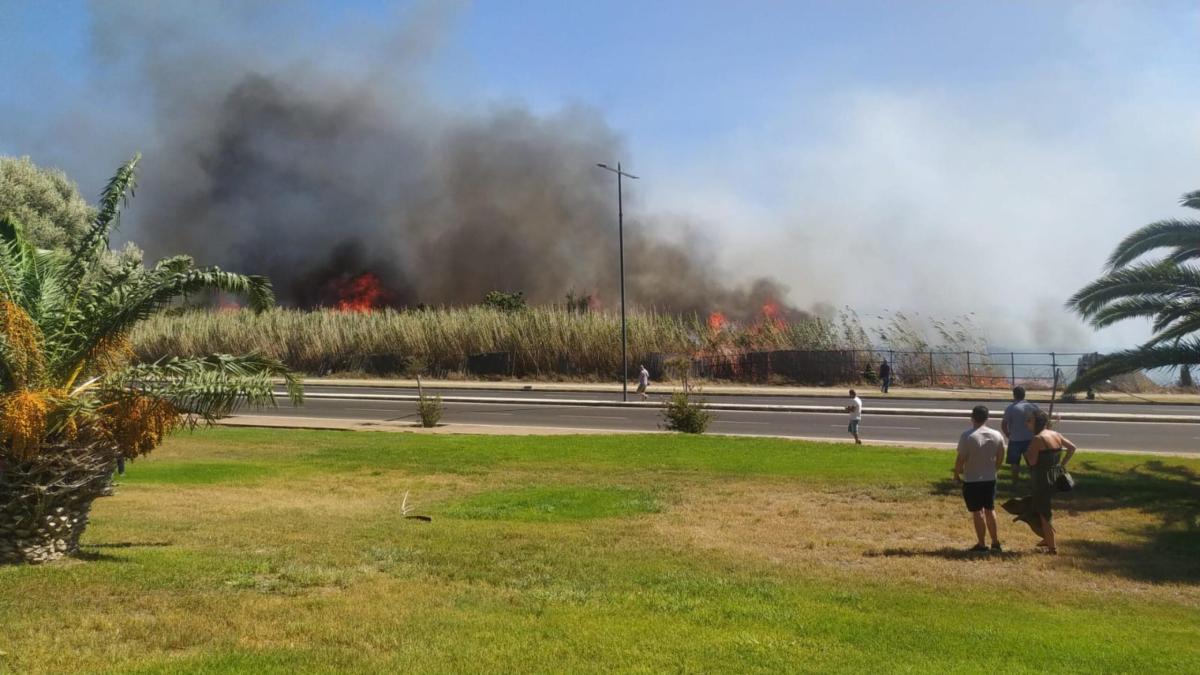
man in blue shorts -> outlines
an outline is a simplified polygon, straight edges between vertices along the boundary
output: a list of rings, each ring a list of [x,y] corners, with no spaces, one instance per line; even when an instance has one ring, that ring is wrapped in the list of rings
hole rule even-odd
[[[848,431],[853,437],[857,445],[863,445],[859,433],[859,427],[861,422],[863,405],[861,400],[854,389],[850,389],[849,394],[851,401],[849,405],[845,406],[845,410],[850,414],[849,418]]]
[[[997,473],[1004,459],[1004,439],[1000,433],[986,425],[989,415],[988,409],[981,405],[974,407],[971,417],[973,428],[962,433],[957,446],[957,455],[954,471],[955,480],[962,483],[962,493],[967,509],[972,515],[977,542],[971,551],[984,552],[989,550],[985,543],[985,529],[991,540],[991,551],[998,552],[1002,550],[998,537],[994,508],[997,478]]]
[[[1027,427],[1027,421],[1039,407],[1025,399],[1026,393],[1024,388],[1018,385],[1012,389],[1013,401],[1006,409],[1002,420],[1001,431],[1008,440],[1008,448],[1006,460],[1011,469],[1011,477],[1014,484],[1019,480],[1021,459],[1024,453],[1028,449],[1034,433]]]

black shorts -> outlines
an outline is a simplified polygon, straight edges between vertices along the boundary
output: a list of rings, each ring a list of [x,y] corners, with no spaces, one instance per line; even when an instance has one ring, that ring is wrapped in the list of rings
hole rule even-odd
[[[971,482],[964,483],[962,493],[968,512],[976,512],[982,509],[994,510],[994,506],[996,491],[996,480],[991,481]]]

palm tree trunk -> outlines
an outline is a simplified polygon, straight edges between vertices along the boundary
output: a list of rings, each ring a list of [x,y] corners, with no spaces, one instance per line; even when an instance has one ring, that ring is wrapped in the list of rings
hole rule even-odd
[[[94,500],[108,493],[116,463],[115,457],[97,454],[91,447],[61,446],[45,449],[36,459],[27,462],[0,464],[0,563],[45,563],[78,552],[80,538],[88,522],[89,513]]]

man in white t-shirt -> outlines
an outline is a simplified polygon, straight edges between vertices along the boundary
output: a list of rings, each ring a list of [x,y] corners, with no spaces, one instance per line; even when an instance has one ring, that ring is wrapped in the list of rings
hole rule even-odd
[[[642,363],[639,367],[639,379],[637,389],[637,391],[642,401],[646,401],[648,397],[647,393],[647,389],[649,382],[649,372],[645,366]]]
[[[862,442],[859,436],[859,427],[862,416],[862,401],[857,395],[855,389],[850,389],[849,394],[852,400],[850,404],[845,406],[845,410],[850,413],[848,432],[852,434],[857,444],[861,445]]]
[[[973,409],[971,417],[973,428],[962,433],[957,446],[957,457],[954,469],[955,480],[963,484],[962,493],[967,509],[971,513],[978,542],[971,550],[985,553],[989,549],[985,544],[985,528],[991,539],[991,550],[998,553],[1002,550],[998,537],[994,509],[997,473],[1005,458],[1005,446],[1003,434],[985,425],[990,413],[985,406],[979,405]]]

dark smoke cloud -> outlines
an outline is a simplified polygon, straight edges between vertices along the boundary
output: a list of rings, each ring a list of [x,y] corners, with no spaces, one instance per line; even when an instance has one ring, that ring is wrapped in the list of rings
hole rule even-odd
[[[536,114],[518,104],[467,114],[439,105],[414,84],[416,78],[390,71],[384,76],[383,61],[414,69],[419,59],[397,44],[440,30],[438,16],[413,18],[379,53],[379,61],[362,64],[363,81],[346,80],[312,65],[321,59],[321,50],[305,49],[294,60],[253,50],[215,49],[212,33],[222,22],[211,18],[189,29],[187,21],[172,21],[171,44],[155,42],[163,17],[117,16],[99,6],[101,27],[121,23],[121,43],[103,42],[107,60],[136,75],[130,81],[147,88],[158,143],[146,153],[142,189],[131,214],[132,238],[152,255],[186,252],[208,265],[269,275],[282,303],[306,308],[336,302],[336,290],[347,278],[364,272],[375,272],[395,306],[477,303],[488,290],[500,289],[524,292],[533,303],[561,302],[567,292],[592,293],[610,307],[618,297],[615,185],[612,175],[594,166],[626,155],[620,139],[595,110],[574,106],[551,114]],[[769,300],[782,300],[787,290],[769,278],[738,286],[719,268],[714,257],[718,245],[701,235],[702,229],[680,218],[647,215],[637,210],[636,185],[626,184],[626,279],[631,303],[663,309],[750,315]],[[216,72],[197,72],[197,59],[209,59]],[[121,50],[145,38],[152,47]]]

